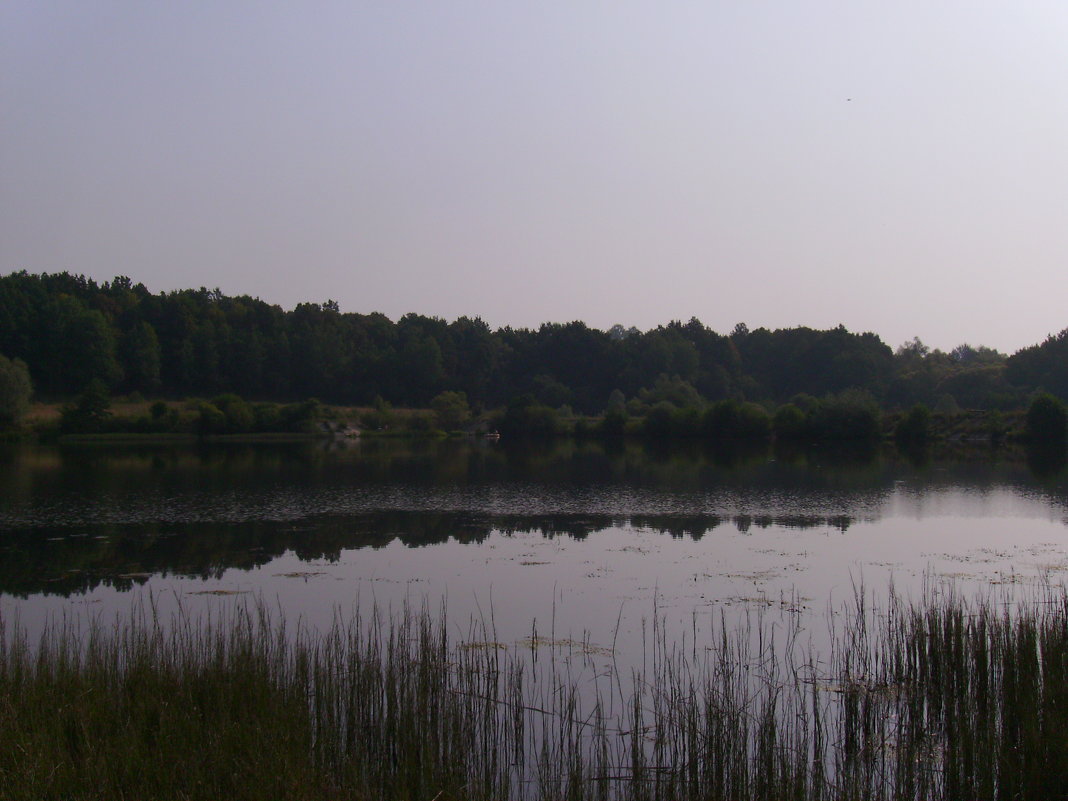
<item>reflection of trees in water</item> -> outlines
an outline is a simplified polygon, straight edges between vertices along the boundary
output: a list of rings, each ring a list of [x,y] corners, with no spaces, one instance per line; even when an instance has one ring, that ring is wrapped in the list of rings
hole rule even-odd
[[[258,521],[221,525],[212,523],[98,526],[73,533],[58,529],[37,529],[6,534],[0,560],[0,592],[24,597],[38,593],[70,596],[106,586],[125,591],[155,575],[218,580],[229,569],[252,571],[290,552],[303,561],[339,561],[343,551],[383,547],[395,541],[414,548],[454,541],[465,544],[479,544],[496,531],[504,534],[533,533],[547,538],[566,537],[581,540],[606,529],[633,527],[677,538],[699,539],[725,523],[732,522],[740,531],[777,526],[796,528],[836,527],[844,531],[853,520],[847,516],[791,515],[636,515],[631,517],[580,514],[566,515],[506,515],[390,510],[351,516],[319,516],[295,522]]]
[[[86,592],[102,585],[125,590],[153,575],[174,575],[205,580],[220,577],[228,569],[252,570],[290,552],[303,561],[339,559],[343,550],[383,547],[396,539],[413,546],[449,541],[482,542],[492,529],[490,525],[458,514],[388,511],[350,517],[315,517],[295,522],[257,521],[224,524],[202,523],[93,526],[73,533],[64,529],[36,529],[5,534],[0,551],[0,592],[23,596],[35,593],[67,595]]]
[[[1058,443],[1052,445],[1044,442],[1035,443],[1027,449],[1027,462],[1029,468],[1036,479],[1047,482],[1051,479],[1056,479],[1064,472],[1066,465],[1066,453],[1063,447]]]
[[[189,446],[119,446],[111,444],[3,449],[4,475],[0,477],[0,488],[12,490],[4,496],[11,501],[32,492],[60,492],[71,489],[121,491],[163,486],[173,488],[225,486],[232,490],[271,482],[297,485],[354,482],[446,485],[498,483],[520,480],[558,484],[594,484],[606,481],[673,487],[716,482],[741,483],[771,479],[788,467],[803,473],[816,463],[824,469],[823,477],[836,482],[866,482],[878,477],[879,460],[875,451],[862,454],[834,449],[778,451],[773,455],[766,446],[726,443],[714,446],[697,441],[650,443],[620,439],[607,441],[565,439],[520,442],[368,440],[354,443],[220,444]]]
[[[698,539],[729,523],[742,532],[771,527],[848,529],[858,518],[874,519],[891,493],[919,494],[962,486],[981,491],[1010,486],[1064,507],[1063,454],[1056,459],[944,462],[936,458],[916,464],[877,449],[712,447],[697,441],[676,444],[559,439],[540,442],[510,443],[370,440],[353,444],[234,445],[151,447],[5,448],[0,455],[0,593],[83,593],[102,584],[124,590],[153,574],[209,579],[229,569],[251,570],[289,552],[304,560],[337,560],[344,550],[381,547],[396,540],[411,548],[445,542],[480,543],[494,531],[582,539],[609,528],[630,526],[674,537]],[[319,513],[288,521],[250,520],[211,523],[210,507],[193,507],[200,498],[236,498],[256,513],[257,502],[285,494],[324,500]],[[465,508],[439,511],[345,507],[346,499],[370,497],[380,487],[401,488],[401,503],[429,506],[440,492],[452,504],[458,497]],[[567,512],[528,510],[513,514],[502,506],[530,490],[531,507],[556,505]],[[160,498],[187,517],[168,524],[153,518]],[[131,522],[105,523],[110,506],[127,511],[125,501]]]
[[[146,446],[86,445],[75,447],[36,447],[1,450],[5,468],[0,475],[0,490],[9,508],[21,502],[67,494],[121,496],[156,492],[178,497],[187,492],[224,490],[236,495],[261,491],[264,487],[329,489],[400,484],[407,486],[445,488],[501,485],[523,482],[548,488],[617,485],[674,491],[715,486],[787,488],[881,489],[892,485],[903,466],[873,449],[783,447],[772,451],[765,446],[736,443],[711,444],[698,441],[645,442],[622,439],[605,441],[565,439],[518,442],[369,440],[345,444],[321,442],[280,445],[217,444],[192,446]]]

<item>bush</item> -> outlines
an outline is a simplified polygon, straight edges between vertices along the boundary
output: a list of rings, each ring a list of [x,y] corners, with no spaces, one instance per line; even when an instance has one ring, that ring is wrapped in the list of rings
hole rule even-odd
[[[282,430],[294,432],[303,432],[309,430],[321,416],[321,405],[318,399],[312,398],[298,403],[284,405],[280,410],[281,424]]]
[[[777,439],[784,440],[795,440],[803,438],[806,433],[806,420],[804,412],[792,402],[778,408],[772,420],[772,429]]]
[[[881,412],[869,393],[857,390],[848,390],[836,396],[829,396],[816,404],[808,413],[807,426],[810,435],[816,439],[862,441],[873,441],[879,438]]]
[[[96,433],[103,430],[111,416],[110,406],[111,400],[106,385],[99,379],[92,379],[72,405],[65,406],[61,413],[60,429],[64,433]]]
[[[435,417],[432,413],[418,412],[409,415],[404,421],[408,430],[419,433],[429,433],[435,429]],[[438,428],[441,430],[450,431],[455,429],[442,429],[439,422]]]
[[[255,414],[252,408],[241,398],[237,394],[228,393],[214,398],[211,403],[225,416],[225,430],[229,433],[244,433],[251,430],[255,422]]]
[[[360,419],[361,426],[366,429],[371,430],[384,430],[389,428],[393,421],[393,413],[391,404],[383,399],[381,396],[376,396],[373,402],[373,410],[363,414]]]
[[[252,408],[255,430],[261,432],[268,432],[279,431],[282,427],[282,417],[280,407],[274,403],[257,403]]]
[[[745,402],[739,406],[735,429],[735,438],[748,441],[764,440],[768,438],[771,432],[771,419],[767,411],[757,403]]]
[[[642,433],[651,436],[664,438],[677,437],[690,437],[699,435],[701,428],[701,413],[696,407],[677,407],[669,401],[660,401],[650,409],[642,423]]]
[[[701,420],[701,430],[705,436],[716,441],[737,440],[751,441],[767,439],[772,429],[772,422],[766,410],[759,405],[751,402],[740,403],[734,400],[724,400],[716,403],[706,411]]]
[[[678,410],[674,417],[675,431],[678,436],[695,437],[699,436],[701,432],[701,427],[702,415],[700,409],[692,406],[687,406]]]
[[[930,412],[924,404],[917,404],[899,420],[895,429],[895,440],[902,445],[919,445],[925,443],[930,438]]]
[[[226,415],[217,407],[212,403],[204,401],[198,407],[197,430],[201,435],[210,434],[224,433],[226,429]]]
[[[149,416],[137,418],[134,422],[133,429],[141,433],[165,433],[177,431],[180,424],[180,416],[178,410],[170,407],[167,403],[158,399],[149,406]]]
[[[559,433],[562,427],[557,411],[553,408],[542,405],[527,394],[513,400],[509,405],[500,421],[500,432],[512,435],[553,435]]]
[[[32,385],[28,369],[25,363],[18,359],[10,360],[0,354],[0,427],[12,426],[18,424],[28,409],[32,393]]]
[[[648,436],[664,438],[674,436],[676,432],[676,415],[678,411],[674,404],[669,401],[664,400],[658,402],[649,409],[642,423],[642,433]]]
[[[738,404],[736,400],[727,399],[715,403],[704,412],[702,419],[702,432],[706,437],[717,440],[730,439],[737,414]]]
[[[595,430],[589,419],[583,416],[584,417],[579,417],[575,420],[572,432],[573,436],[581,438],[590,436]]]

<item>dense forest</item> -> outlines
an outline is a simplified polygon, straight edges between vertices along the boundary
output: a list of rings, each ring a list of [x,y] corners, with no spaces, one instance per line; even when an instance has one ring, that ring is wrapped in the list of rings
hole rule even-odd
[[[831,330],[750,328],[740,323],[728,334],[717,333],[695,319],[671,322],[646,332],[617,325],[604,332],[579,322],[545,324],[536,329],[490,328],[482,319],[462,317],[452,322],[410,313],[395,322],[378,313],[343,312],[336,302],[303,303],[290,311],[249,296],[232,297],[205,288],[156,293],[124,276],[101,284],[80,275],[15,273],[0,278],[0,356],[26,363],[38,398],[67,398],[97,380],[111,391],[168,397],[209,396],[229,391],[251,399],[289,400],[312,397],[331,403],[368,404],[379,398],[395,405],[425,407],[442,391],[463,391],[474,408],[501,407],[523,396],[555,409],[564,406],[591,415],[623,404],[647,409],[665,400],[680,407],[725,399],[783,404],[800,396],[824,397],[855,389],[863,390],[884,408],[907,408],[920,402],[937,410],[1020,408],[1037,389],[1068,399],[1068,330],[1009,356],[983,346],[960,345],[948,353],[927,348],[918,338],[893,350],[873,333],[853,333],[840,326]]]

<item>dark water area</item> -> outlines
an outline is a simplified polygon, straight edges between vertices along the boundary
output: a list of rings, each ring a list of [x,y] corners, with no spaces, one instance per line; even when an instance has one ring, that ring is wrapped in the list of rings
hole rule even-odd
[[[164,605],[202,607],[255,597],[314,623],[355,604],[445,603],[458,618],[491,614],[498,637],[507,642],[540,625],[571,636],[590,631],[602,640],[638,630],[654,610],[682,622],[725,613],[810,608],[817,616],[864,585],[878,594],[892,583],[900,593],[947,581],[971,590],[1060,581],[1068,572],[1068,480],[1064,469],[981,451],[964,459],[910,458],[884,450],[714,450],[694,444],[653,447],[634,442],[372,441],[363,442],[190,446],[6,446],[0,450],[0,611],[35,626],[51,614],[118,612],[146,593]]]

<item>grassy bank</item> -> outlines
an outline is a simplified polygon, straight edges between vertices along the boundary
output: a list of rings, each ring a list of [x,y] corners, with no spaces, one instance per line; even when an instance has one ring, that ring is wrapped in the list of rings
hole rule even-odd
[[[1068,787],[1068,596],[1050,590],[1011,613],[995,602],[946,599],[905,606],[892,599],[884,614],[874,615],[859,602],[848,624],[834,632],[831,650],[817,658],[801,644],[799,627],[774,627],[751,619],[734,628],[720,623],[703,640],[681,647],[654,625],[646,672],[579,681],[538,653],[538,642],[512,651],[474,630],[466,643],[450,643],[443,617],[421,614],[341,620],[326,634],[292,628],[263,608],[236,607],[217,617],[160,621],[144,607],[117,625],[57,623],[32,644],[7,620],[0,635],[0,799],[495,799],[527,797],[573,799],[1030,799],[1064,797]]]

